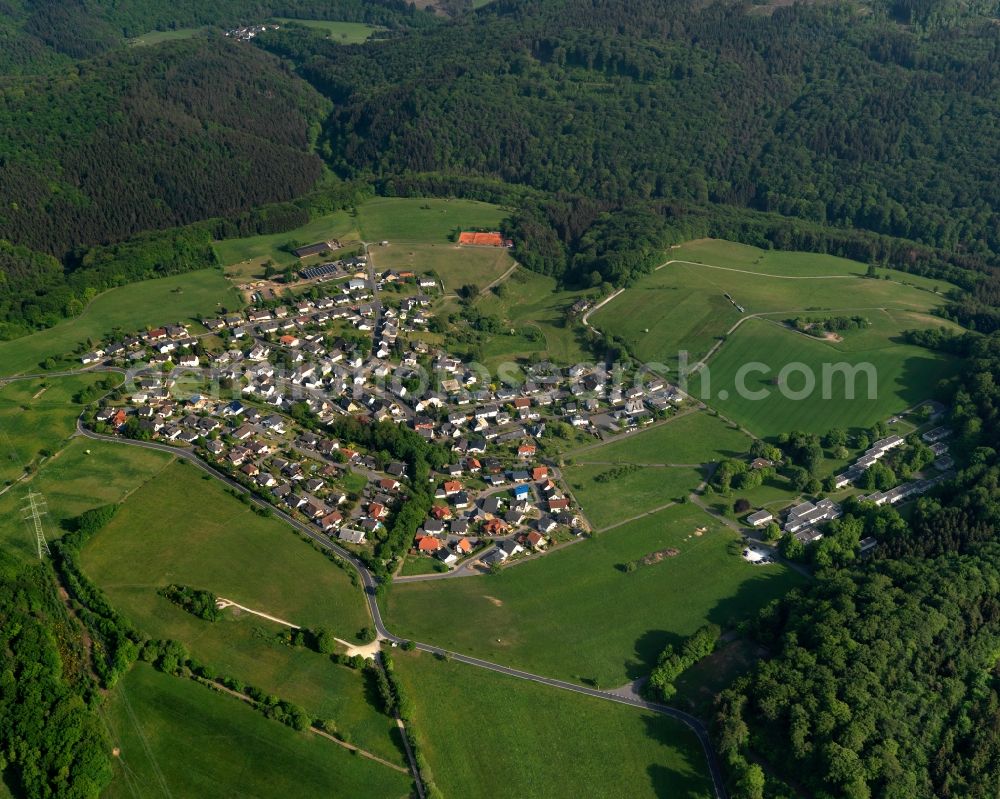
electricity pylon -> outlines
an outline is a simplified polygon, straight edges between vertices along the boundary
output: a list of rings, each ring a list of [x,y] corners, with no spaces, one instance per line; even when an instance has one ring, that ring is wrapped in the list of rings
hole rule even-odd
[[[39,559],[51,554],[45,537],[41,517],[47,513],[46,501],[42,495],[29,489],[27,496],[27,504],[22,510],[24,519],[30,522],[34,530]]]

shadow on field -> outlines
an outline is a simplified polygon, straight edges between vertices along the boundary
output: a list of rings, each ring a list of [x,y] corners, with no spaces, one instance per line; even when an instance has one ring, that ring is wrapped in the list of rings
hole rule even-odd
[[[711,795],[711,780],[701,749],[694,734],[675,720],[657,714],[644,717],[647,734],[650,738],[675,751],[679,767],[674,769],[655,763],[648,766],[647,771],[655,796],[667,799],[677,799],[681,797],[707,797]]]
[[[735,628],[740,621],[753,618],[766,603],[773,599],[776,590],[770,581],[779,573],[761,565],[754,575],[744,579],[735,593],[718,600],[703,619],[683,619],[684,627],[691,626],[691,632],[706,623],[717,624],[724,632]],[[630,679],[637,679],[648,675],[656,665],[661,654],[668,645],[679,651],[687,636],[664,630],[649,630],[637,639],[635,646],[635,659],[625,662],[625,670]],[[666,621],[671,620],[670,607],[663,607],[662,618]],[[706,575],[706,579],[711,579],[711,575]]]
[[[625,671],[630,679],[637,679],[648,675],[652,669],[656,666],[659,656],[668,645],[677,648],[683,643],[683,637],[675,633],[662,630],[650,630],[645,633],[636,641],[635,648],[636,660],[625,662]]]

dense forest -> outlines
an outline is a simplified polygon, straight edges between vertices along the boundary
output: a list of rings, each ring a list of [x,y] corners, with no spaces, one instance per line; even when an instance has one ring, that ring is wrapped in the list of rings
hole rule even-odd
[[[391,28],[434,24],[432,18],[400,0],[185,0],[170,3],[153,0],[5,0],[0,19],[0,73],[11,75],[24,74],[30,75],[71,64],[74,60],[96,56],[122,46],[128,39],[153,31],[208,26],[227,28],[262,23],[271,17],[316,18],[363,22]]]
[[[110,740],[96,709],[87,704],[94,700],[94,688],[79,630],[60,601],[50,567],[40,563],[24,565],[0,551],[0,739],[3,743],[0,753],[0,772],[12,796],[96,798],[111,780]]]
[[[329,105],[305,84],[290,79],[277,60],[258,50],[218,37],[178,43],[168,48],[136,48],[83,64],[72,72],[24,84],[19,92],[5,92],[0,110],[0,137],[6,143],[0,169],[0,192],[6,201],[0,212],[0,238],[61,258],[76,246],[118,241],[145,230],[178,225],[300,195],[312,188],[323,168],[309,146]]]
[[[409,191],[415,176],[428,175],[442,188],[451,180],[457,193],[467,191],[470,176],[531,188],[553,200],[536,215],[572,253],[600,214],[661,201],[684,205],[721,204],[776,212],[812,223],[865,230],[952,251],[992,258],[1000,248],[999,181],[1000,28],[974,23],[924,34],[901,28],[881,13],[863,13],[848,5],[797,5],[757,14],[735,4],[712,4],[694,11],[686,1],[623,3],[607,0],[500,0],[452,24],[414,33],[398,41],[345,49],[289,29],[262,38],[261,44],[296,61],[301,74],[335,103],[336,111],[326,135],[331,161],[341,174],[379,179],[386,191]]]

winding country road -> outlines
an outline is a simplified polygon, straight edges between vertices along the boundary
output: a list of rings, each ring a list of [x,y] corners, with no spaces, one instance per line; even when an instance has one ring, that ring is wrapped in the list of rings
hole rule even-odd
[[[367,606],[379,638],[394,644],[402,644],[409,641],[390,632],[385,625],[376,598],[377,582],[364,563],[350,552],[331,541],[323,534],[255,496],[241,484],[208,464],[191,451],[155,442],[140,441],[96,433],[83,427],[82,420],[77,419],[77,434],[89,439],[129,445],[164,452],[183,459],[237,491],[247,495],[254,505],[271,511],[274,515],[314,541],[321,547],[337,554],[353,566],[360,576],[364,589]],[[629,705],[670,717],[682,723],[694,733],[703,749],[713,784],[716,799],[728,799],[719,761],[705,726],[698,718],[677,708],[645,700],[638,696],[609,692],[535,674],[447,650],[430,644],[413,641],[416,649],[455,661],[538,684],[621,704]]]

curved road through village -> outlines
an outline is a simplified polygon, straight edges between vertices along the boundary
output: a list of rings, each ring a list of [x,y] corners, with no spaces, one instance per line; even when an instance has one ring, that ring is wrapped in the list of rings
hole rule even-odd
[[[688,727],[698,738],[705,755],[717,799],[728,799],[718,758],[704,724],[696,717],[676,708],[648,701],[629,693],[613,693],[535,674],[454,652],[429,644],[413,641],[416,649],[470,665],[543,685],[647,710],[673,718]],[[147,442],[100,434],[86,429],[78,418],[77,433],[89,439],[130,445],[164,452],[186,460],[233,489],[247,495],[255,505],[269,510],[279,518],[326,549],[334,552],[354,567],[361,577],[368,609],[380,638],[394,644],[402,644],[408,640],[393,634],[385,626],[376,597],[377,582],[365,564],[350,552],[329,540],[326,536],[295,519],[283,511],[259,499],[239,483],[211,466],[192,452],[156,442]]]

